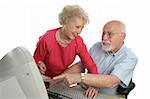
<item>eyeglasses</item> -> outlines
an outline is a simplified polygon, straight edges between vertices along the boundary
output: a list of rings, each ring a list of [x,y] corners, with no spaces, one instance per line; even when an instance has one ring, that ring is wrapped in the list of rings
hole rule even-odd
[[[108,35],[109,38],[113,37],[115,34],[122,34],[124,32],[116,33],[110,31],[106,31],[108,32],[103,32],[103,34],[101,35],[105,36],[103,35]]]

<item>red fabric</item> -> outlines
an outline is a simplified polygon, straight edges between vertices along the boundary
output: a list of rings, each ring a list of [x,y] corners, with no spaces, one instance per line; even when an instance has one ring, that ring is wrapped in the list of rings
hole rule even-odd
[[[39,60],[40,61],[44,62],[46,64],[47,70],[45,75],[52,77],[56,76],[60,74],[65,71],[68,67],[69,66],[72,64],[75,59],[76,55],[80,55],[79,56],[82,62],[85,67],[86,68],[87,68],[89,72],[93,73],[98,74],[97,68],[89,53],[88,52],[86,47],[84,43],[83,42],[82,38],[79,36],[75,36],[77,37],[73,40],[71,42],[67,47],[61,47],[57,41],[56,40],[56,31],[61,28],[57,28],[57,29],[50,30],[45,33],[44,35],[39,38],[39,43],[38,41],[36,49],[34,53],[34,58],[37,64]]]

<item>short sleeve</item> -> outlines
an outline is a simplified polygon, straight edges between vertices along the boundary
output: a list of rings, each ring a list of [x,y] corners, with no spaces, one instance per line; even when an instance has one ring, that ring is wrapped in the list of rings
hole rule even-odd
[[[125,59],[117,63],[116,64],[113,71],[112,70],[111,75],[115,75],[116,76],[120,79],[122,83],[120,84],[123,85],[128,86],[129,83],[133,75],[133,73],[135,66],[137,63],[137,58],[135,57],[126,57]]]

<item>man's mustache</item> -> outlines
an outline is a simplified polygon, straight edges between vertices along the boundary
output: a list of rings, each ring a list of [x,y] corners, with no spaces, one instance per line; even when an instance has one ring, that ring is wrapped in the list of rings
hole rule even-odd
[[[105,45],[110,45],[111,44],[110,41],[102,41],[102,44]]]

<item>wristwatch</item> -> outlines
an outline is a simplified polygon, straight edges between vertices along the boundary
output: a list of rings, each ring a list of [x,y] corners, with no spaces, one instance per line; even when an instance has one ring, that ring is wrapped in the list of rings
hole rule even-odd
[[[81,73],[80,76],[81,74],[81,81],[82,83],[85,77],[85,73]]]
[[[80,74],[81,76],[80,75],[81,79],[81,81],[82,83],[84,79],[86,74],[89,72],[87,71],[89,70],[85,69],[85,72]]]

